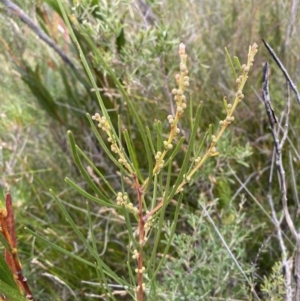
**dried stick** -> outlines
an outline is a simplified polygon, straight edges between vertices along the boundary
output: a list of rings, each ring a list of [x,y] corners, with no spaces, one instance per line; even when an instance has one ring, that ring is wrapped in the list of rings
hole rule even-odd
[[[262,40],[265,46],[270,53],[273,58],[279,67],[280,69],[283,73],[286,79],[290,85],[296,96],[298,102],[300,103],[300,95],[297,89],[297,87],[293,82],[290,77],[286,69],[278,57],[275,52],[263,38]]]
[[[263,99],[265,106],[267,115],[269,119],[272,136],[273,136],[275,153],[275,163],[277,168],[278,174],[278,178],[281,190],[281,200],[286,221],[291,232],[296,241],[296,248],[297,246],[295,261],[295,269],[294,273],[296,284],[295,300],[300,301],[300,236],[297,232],[294,224],[288,209],[287,200],[287,193],[285,173],[282,160],[282,149],[285,142],[287,138],[288,132],[288,126],[290,109],[290,105],[289,84],[292,88],[293,83],[287,79],[288,87],[288,94],[285,113],[285,124],[283,130],[283,135],[280,141],[279,136],[279,131],[276,131],[275,125],[274,112],[271,106],[271,101],[269,93],[269,74],[268,63],[265,63],[263,70],[263,80],[262,93]],[[286,296],[286,300],[291,300],[291,294],[290,280],[286,278],[286,283],[287,289]],[[289,268],[287,262],[283,262],[287,267],[286,274]],[[281,248],[283,247],[281,244]]]
[[[269,94],[268,63],[265,63],[263,70],[263,85],[262,90],[264,105],[265,103],[266,112],[268,116],[271,128],[271,132],[273,137],[275,150],[275,160],[277,168],[279,175],[279,180],[281,188],[281,197],[283,208],[288,226],[294,237],[297,238],[297,232],[288,210],[287,203],[287,196],[286,185],[285,172],[283,167],[282,158],[282,150],[283,144],[287,135],[288,127],[284,127],[284,136],[280,142],[278,133],[275,128],[274,116],[274,112],[271,108],[271,102]]]
[[[11,1],[9,0],[0,0],[6,7],[8,9],[12,11],[14,15],[18,17],[23,23],[27,24],[29,28],[31,28],[34,33],[42,40],[57,52],[58,54],[66,64],[70,66],[71,68],[76,69],[76,68],[72,61],[71,60],[58,46],[44,31],[37,26],[23,10]]]
[[[275,225],[278,239],[281,250],[282,256],[282,263],[284,270],[285,279],[286,291],[286,301],[292,301],[292,288],[291,284],[292,282],[292,278],[291,271],[286,248],[283,237],[283,233],[281,227],[282,217],[281,215],[280,221],[277,217],[276,211],[274,207],[274,204],[272,194],[272,183],[274,167],[275,155],[273,151],[272,163],[269,177],[268,190],[267,198],[270,206],[274,225]]]

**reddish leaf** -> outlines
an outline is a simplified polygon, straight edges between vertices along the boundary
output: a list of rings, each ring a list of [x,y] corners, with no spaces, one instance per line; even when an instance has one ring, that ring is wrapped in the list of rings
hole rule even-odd
[[[12,206],[12,199],[10,193],[6,193],[6,205],[7,215],[5,219],[5,221],[10,238],[11,241],[8,243],[12,246],[10,247],[16,248],[17,243],[16,242],[16,238],[15,227],[13,211]],[[12,256],[9,251],[5,250],[5,259],[13,274],[15,274],[16,270],[16,269]]]

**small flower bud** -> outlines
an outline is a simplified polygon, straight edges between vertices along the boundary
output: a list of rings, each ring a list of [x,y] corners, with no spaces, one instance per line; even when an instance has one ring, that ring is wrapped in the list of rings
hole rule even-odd
[[[182,113],[183,112],[183,108],[179,106],[178,108],[177,106],[177,111],[178,113]]]
[[[172,94],[175,95],[177,94],[177,89],[173,88],[175,89],[172,89]]]
[[[200,162],[201,158],[199,157],[198,156],[195,160],[195,164],[196,163]]]
[[[251,49],[254,50],[256,50],[258,47],[259,46],[255,43],[253,44]]]
[[[182,63],[180,63],[180,70],[181,72],[185,72],[187,69],[186,65]]]
[[[179,55],[181,55],[185,54],[185,46],[182,42],[179,46]]]
[[[242,95],[242,91],[240,90],[238,90],[236,94],[237,97],[241,97],[239,96]]]
[[[183,94],[183,92],[180,88],[179,90],[178,88],[177,93],[178,96],[182,96]]]

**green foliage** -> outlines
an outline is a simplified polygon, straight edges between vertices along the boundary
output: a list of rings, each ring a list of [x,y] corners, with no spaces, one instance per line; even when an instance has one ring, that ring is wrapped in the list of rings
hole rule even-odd
[[[7,264],[4,259],[5,258],[1,256],[0,259],[0,279],[14,290],[18,292],[18,288],[15,281],[14,280],[10,270]]]
[[[63,64],[54,52],[34,37],[19,20],[1,16],[1,32],[12,52],[2,50],[1,89],[1,108],[4,114],[0,121],[0,140],[4,158],[1,181],[2,186],[13,190],[16,200],[19,243],[22,251],[25,273],[34,285],[36,299],[75,300],[94,300],[92,294],[108,299],[111,291],[121,294],[126,284],[128,293],[133,295],[136,284],[135,261],[132,257],[134,248],[139,246],[136,230],[138,218],[126,209],[125,205],[136,204],[136,194],[127,180],[128,172],[111,151],[106,133],[96,126],[90,116],[99,110],[97,101],[101,103],[101,113],[111,122],[117,145],[141,182],[148,178],[144,203],[150,212],[159,198],[165,199],[161,212],[153,217],[153,224],[149,234],[149,246],[145,250],[147,292],[151,298],[198,298],[202,296],[247,298],[249,285],[221,243],[213,227],[199,209],[196,201],[200,192],[205,194],[208,204],[213,201],[214,208],[209,207],[212,218],[246,273],[253,270],[252,263],[260,256],[258,263],[270,280],[271,268],[280,257],[278,246],[265,241],[273,230],[273,225],[263,212],[268,210],[265,194],[268,178],[266,174],[272,146],[262,108],[253,91],[260,89],[260,62],[266,59],[263,49],[245,90],[245,99],[235,114],[236,120],[218,143],[219,156],[203,165],[185,185],[184,193],[178,195],[176,189],[192,169],[190,159],[203,156],[219,124],[220,116],[225,116],[227,107],[222,105],[224,94],[230,100],[234,97],[235,75],[241,72],[237,58],[228,64],[224,48],[245,60],[245,47],[251,42],[266,38],[285,59],[286,66],[292,74],[296,74],[299,44],[294,31],[286,36],[290,20],[290,2],[284,1],[275,4],[271,1],[239,3],[230,0],[226,6],[220,1],[204,1],[201,6],[195,1],[147,1],[156,21],[144,17],[140,8],[127,1],[71,1],[67,11],[78,45],[66,42],[65,38],[54,29],[55,17],[63,15],[56,0],[48,0],[43,2],[27,1],[19,3],[61,47],[73,61],[77,69],[73,70]],[[185,137],[177,138],[165,161],[164,168],[158,176],[153,173],[156,152],[164,150],[163,141],[167,138],[169,126],[166,116],[175,110],[171,92],[178,62],[175,50],[180,41],[185,41],[188,46],[191,96],[188,100],[188,110],[179,121]],[[280,109],[283,105],[282,89],[283,84],[278,71],[273,71],[272,95]],[[237,197],[242,190],[241,183],[246,183],[248,191],[243,214],[238,210]],[[122,205],[116,205],[119,191],[131,201]],[[266,299],[278,296],[268,281]],[[289,148],[298,145],[297,135],[293,134]],[[293,108],[291,116],[292,122],[298,118],[298,108]],[[12,69],[27,84],[27,88],[11,73]],[[298,156],[292,159],[296,171],[299,164]],[[264,255],[257,252],[266,243]],[[293,130],[296,134],[300,124],[295,123]],[[196,111],[200,100],[204,100],[198,113]],[[15,61],[11,53],[20,59],[21,65]],[[55,194],[48,194],[48,188],[53,188]],[[235,179],[228,167],[234,168]],[[108,283],[101,282],[106,274]],[[191,248],[190,244],[196,245],[202,248]],[[66,144],[69,136],[71,148]],[[182,211],[179,201],[186,207]],[[124,298],[116,294],[115,300]],[[66,185],[62,180],[67,174]],[[22,231],[25,225],[29,232]],[[177,286],[178,278],[183,281]]]
[[[282,273],[282,263],[280,262],[276,262],[272,268],[272,271],[268,277],[265,276],[264,279],[261,289],[264,295],[264,298],[267,300],[277,301],[284,300],[286,292],[285,280]]]
[[[222,244],[222,242],[206,217],[206,213],[200,210],[194,214],[184,209],[184,215],[186,218],[186,223],[184,233],[175,234],[172,243],[172,251],[162,269],[162,279],[158,294],[161,300],[207,300],[211,298],[230,298],[241,299],[249,297],[249,293],[244,276],[237,267],[231,257]],[[231,208],[231,221],[226,223],[218,224],[222,236],[233,251],[234,255],[239,262],[242,262],[246,255],[245,248],[245,244],[255,229],[244,229],[239,226],[245,219],[245,215],[242,203],[238,212]],[[215,204],[206,205],[206,209],[211,216],[218,215],[219,220],[226,221],[228,215],[223,210],[219,213],[214,212]],[[246,274],[250,275],[253,269],[250,265],[242,267]],[[169,235],[169,229],[166,224],[165,230],[166,239]]]

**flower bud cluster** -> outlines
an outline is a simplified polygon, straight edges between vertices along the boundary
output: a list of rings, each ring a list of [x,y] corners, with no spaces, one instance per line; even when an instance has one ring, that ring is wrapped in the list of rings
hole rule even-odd
[[[244,97],[244,95],[241,90],[238,90],[236,94],[236,97],[240,100],[242,100]]]
[[[152,215],[147,221],[144,226],[144,228],[145,232],[149,231],[153,225],[154,223],[154,218],[153,220]]]
[[[174,137],[180,133],[180,129],[177,126],[179,119],[184,111],[187,107],[187,101],[186,97],[184,93],[189,86],[189,80],[187,66],[186,67],[187,56],[185,50],[185,46],[182,42],[179,46],[180,66],[180,73],[176,74],[175,77],[177,83],[178,88],[174,88],[172,91],[172,94],[176,103],[176,114],[167,116],[168,123],[170,124],[170,131],[169,136],[167,140],[163,142],[164,146],[164,150],[163,153],[159,152],[155,155],[156,163],[154,170],[154,174],[156,174],[163,168],[164,164],[164,158],[168,151],[173,148],[173,144],[172,144]]]
[[[215,146],[213,147],[212,147],[210,152],[211,154],[212,155],[213,155],[218,152],[217,151],[217,150]]]
[[[139,257],[139,252],[135,249],[133,252],[132,258],[134,259],[138,259]]]
[[[183,176],[184,180],[188,183],[189,181],[190,183],[191,177],[185,174]]]
[[[169,124],[173,124],[174,122],[174,117],[172,115],[168,115],[167,117]]]
[[[112,133],[110,125],[105,116],[101,117],[99,113],[94,113],[96,114],[92,116],[92,119],[97,121],[98,123],[98,127],[105,131],[108,137],[107,140],[111,145],[110,147],[111,151],[119,156],[118,162],[124,166],[132,175],[133,171],[130,165],[125,157],[123,152],[118,145],[118,144],[115,137]]]
[[[179,117],[183,113],[187,106],[186,101],[186,97],[184,94],[185,90],[189,87],[189,83],[188,70],[186,64],[187,56],[185,52],[185,46],[182,42],[179,46],[179,53],[181,61],[180,64],[180,74],[176,74],[175,78],[178,84],[179,89],[173,89],[172,92],[173,96],[174,94],[174,99],[176,103],[177,107],[177,117]]]
[[[169,150],[173,148],[173,146],[170,142],[169,144],[168,141],[163,141],[164,146],[166,150]]]
[[[124,207],[129,211],[138,214],[138,208],[134,207],[134,205],[130,202],[128,197],[127,195],[122,193],[123,192],[119,192],[118,191],[116,201],[117,199],[117,205],[121,206],[124,205]]]
[[[135,269],[136,274],[137,273],[141,273],[142,274],[146,269],[144,266],[140,269]]]
[[[142,290],[145,291],[146,287],[145,283],[142,283]],[[140,290],[140,286],[138,285],[135,290],[138,291]]]
[[[162,158],[161,160],[162,152],[158,151],[155,156],[156,161],[159,162],[158,169],[159,170],[161,170],[162,169],[165,162]]]
[[[243,77],[241,74],[236,80],[237,85],[239,86],[241,84]]]
[[[233,122],[235,118],[233,117],[235,116],[227,116],[225,120],[223,120],[219,121],[220,126],[223,126],[224,124],[228,125],[232,122]]]
[[[253,66],[254,61],[254,57],[256,54],[258,50],[258,46],[255,42],[250,48],[248,55],[248,57],[249,67]]]
[[[238,89],[240,89],[242,83],[246,81],[247,79],[247,74],[252,66],[253,66],[254,61],[254,57],[258,50],[258,46],[255,42],[253,45],[249,47],[248,60],[247,64],[244,64],[241,66],[242,70],[242,75],[239,76],[236,80],[237,86],[238,84]],[[240,101],[244,96],[240,90],[239,90],[236,95],[237,96]]]
[[[98,127],[105,131],[106,132],[110,130],[110,125],[108,121],[107,121],[105,116],[103,116],[101,117],[99,113],[94,113],[96,114],[92,116],[92,119],[97,121],[98,123]]]
[[[194,161],[195,164],[199,163],[201,161],[201,157],[196,157]]]

